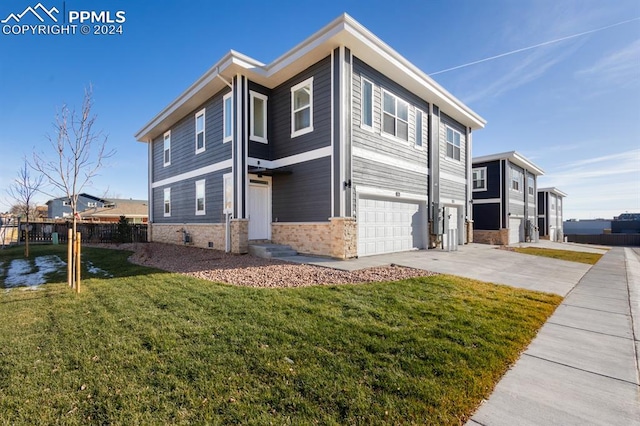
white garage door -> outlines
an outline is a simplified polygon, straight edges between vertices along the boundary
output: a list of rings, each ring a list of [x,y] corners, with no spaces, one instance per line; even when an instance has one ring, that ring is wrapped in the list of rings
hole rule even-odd
[[[522,225],[523,219],[515,218],[509,218],[509,244],[512,244],[524,241],[524,228]]]
[[[358,256],[365,256],[424,248],[424,228],[426,221],[424,204],[417,201],[411,201],[380,198],[360,198],[358,206]]]

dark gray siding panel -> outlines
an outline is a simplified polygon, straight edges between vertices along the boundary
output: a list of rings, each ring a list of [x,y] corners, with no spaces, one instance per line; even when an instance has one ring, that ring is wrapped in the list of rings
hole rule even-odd
[[[491,204],[474,204],[473,209],[474,229],[483,230],[496,230],[500,229],[500,205],[496,202]]]
[[[223,174],[228,173],[232,170],[230,168],[225,170],[186,180],[162,187],[153,188],[153,200],[154,222],[159,223],[224,223],[223,206]],[[196,182],[203,179],[205,180],[205,215],[195,215],[195,194]],[[168,187],[171,188],[171,217],[164,217],[164,189]]]
[[[231,158],[232,143],[223,143],[223,96],[231,91],[227,88],[215,95],[203,104],[188,114],[171,128],[171,165],[163,167],[164,135],[160,136],[153,141],[153,182],[161,180],[216,163]],[[195,114],[205,107],[205,151],[198,154],[195,153]]]
[[[327,221],[331,216],[331,202],[330,198],[331,188],[331,177],[330,156],[286,167],[286,170],[293,173],[287,175],[275,174],[272,181],[272,215],[273,221],[286,222],[304,222]]]
[[[411,194],[427,195],[427,175],[407,170],[400,169],[386,164],[358,157],[354,157],[353,162],[353,181],[356,193],[359,185],[395,191],[413,193]]]
[[[477,199],[500,198],[500,160],[480,163],[474,163],[472,167],[475,168],[487,167],[487,191],[477,191],[473,192],[473,199]]]
[[[331,78],[330,55],[271,91],[272,95],[270,99],[271,121],[270,135],[269,139],[273,160],[294,155],[331,145]],[[291,87],[313,76],[314,77],[313,86],[313,132],[291,138]]]

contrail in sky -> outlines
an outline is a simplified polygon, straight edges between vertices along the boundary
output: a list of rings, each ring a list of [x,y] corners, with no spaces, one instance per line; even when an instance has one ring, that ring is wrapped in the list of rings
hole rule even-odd
[[[459,69],[473,65],[485,62],[521,52],[548,45],[570,39],[575,38],[594,33],[631,22],[640,20],[640,16],[629,20],[627,20],[603,27],[556,39],[531,46],[515,50],[472,62],[439,71],[431,73],[428,76],[433,76],[439,74]]]

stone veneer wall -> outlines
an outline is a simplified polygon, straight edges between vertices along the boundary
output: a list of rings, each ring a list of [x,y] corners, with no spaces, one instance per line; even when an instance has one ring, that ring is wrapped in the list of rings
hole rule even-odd
[[[505,228],[498,230],[473,230],[473,241],[477,243],[491,244],[498,245],[508,245],[509,230]]]
[[[331,256],[340,259],[347,259],[357,257],[358,253],[358,229],[356,220],[353,218],[336,218],[330,218],[331,224],[331,237],[332,247]]]
[[[316,255],[331,256],[331,223],[318,222],[308,223],[273,222],[271,226],[271,241],[275,244],[282,244],[289,245],[299,253]]]
[[[151,234],[149,241],[173,244],[184,244],[183,239],[183,229],[191,236],[192,242],[190,245],[203,248],[210,248],[225,251],[225,224],[184,224],[180,225],[172,224],[150,224]],[[213,242],[213,247],[209,247],[209,242]]]
[[[474,236],[473,221],[466,221],[466,243],[473,243],[474,241]]]
[[[241,254],[248,253],[248,229],[249,219],[231,219],[230,228],[231,226],[231,252],[234,253]]]

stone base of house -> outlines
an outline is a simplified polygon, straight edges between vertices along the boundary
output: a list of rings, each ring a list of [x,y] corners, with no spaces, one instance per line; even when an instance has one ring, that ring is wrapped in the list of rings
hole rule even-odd
[[[158,224],[154,223],[149,225],[149,241],[172,244],[187,245],[203,248],[209,248],[224,251],[226,247],[225,234],[225,224],[221,223],[215,224]],[[239,219],[231,220],[231,253],[248,253],[248,220]],[[185,232],[188,237],[185,242]]]
[[[477,243],[489,244],[496,245],[508,245],[509,241],[509,230],[505,228],[498,230],[473,230],[473,241]]]
[[[345,259],[357,257],[357,226],[354,218],[331,218],[329,222],[286,223],[282,222],[273,222],[271,228],[272,232],[271,239],[273,243],[288,245],[300,253],[305,254],[328,256],[339,259]]]
[[[474,241],[474,233],[473,224],[474,222],[469,220],[465,222],[466,230],[466,242],[465,244],[473,243]]]

